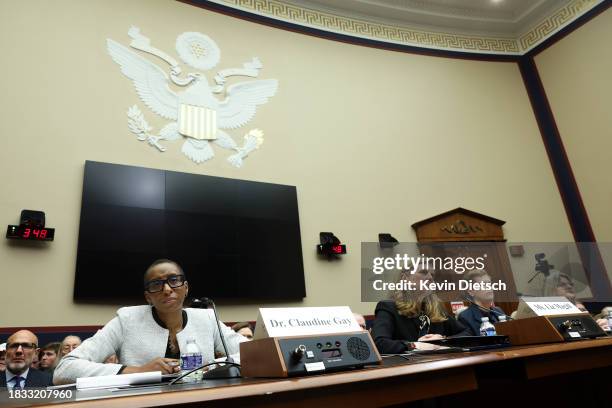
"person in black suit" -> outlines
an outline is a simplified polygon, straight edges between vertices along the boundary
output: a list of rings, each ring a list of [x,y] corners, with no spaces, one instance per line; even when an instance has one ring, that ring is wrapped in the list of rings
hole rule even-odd
[[[396,354],[403,353],[413,348],[412,342],[421,341],[435,340],[450,336],[470,335],[467,329],[446,312],[442,303],[432,291],[422,291],[418,290],[397,291],[394,295],[394,299],[379,302],[376,307],[372,333],[376,345],[380,353],[387,354]],[[400,280],[415,282],[418,288],[420,280],[434,281],[431,272],[427,270],[419,270],[413,274],[402,272]]]
[[[468,295],[470,302],[469,307],[461,312],[458,317],[459,321],[470,330],[470,335],[476,336],[480,336],[480,327],[482,323],[482,317],[488,317],[490,323],[495,323],[499,321],[499,316],[505,315],[504,311],[500,308],[494,305],[494,292],[491,290],[469,290]],[[470,280],[475,283],[486,282],[492,282],[490,277],[485,270],[472,270],[465,275],[465,280]]]
[[[0,387],[7,387],[10,389],[18,389],[38,387],[44,387],[52,385],[52,379],[50,375],[39,371],[30,367],[35,353],[38,353],[38,340],[34,333],[27,330],[20,330],[10,336],[6,345],[6,370],[0,373]]]

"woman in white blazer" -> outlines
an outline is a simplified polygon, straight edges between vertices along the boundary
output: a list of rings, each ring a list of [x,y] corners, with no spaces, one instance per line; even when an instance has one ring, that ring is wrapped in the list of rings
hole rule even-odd
[[[214,314],[211,309],[201,309],[183,308],[183,304],[188,292],[188,283],[181,267],[174,261],[162,259],[154,262],[146,271],[144,277],[144,295],[149,305],[119,308],[116,316],[92,337],[84,341],[82,345],[63,357],[54,371],[54,384],[73,383],[79,377],[159,371],[165,374],[179,372],[180,350],[186,348],[187,340],[195,340],[202,353],[204,363],[214,360],[215,351],[224,353]],[[221,325],[229,353],[234,354],[239,352],[239,343],[248,340],[223,324]],[[118,356],[119,364],[104,364],[105,359],[114,354]]]

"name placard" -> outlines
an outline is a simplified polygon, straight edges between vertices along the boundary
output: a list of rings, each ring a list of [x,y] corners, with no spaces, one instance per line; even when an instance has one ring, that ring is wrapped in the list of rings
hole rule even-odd
[[[565,297],[536,297],[532,298],[522,298],[520,302],[517,314],[517,318],[520,318],[536,316],[552,316],[557,315],[582,313],[578,308]]]
[[[347,306],[337,306],[333,307],[312,307],[290,308],[260,308],[259,310],[254,338],[256,339],[268,337],[293,336],[351,332],[362,330],[356,321],[349,307]]]

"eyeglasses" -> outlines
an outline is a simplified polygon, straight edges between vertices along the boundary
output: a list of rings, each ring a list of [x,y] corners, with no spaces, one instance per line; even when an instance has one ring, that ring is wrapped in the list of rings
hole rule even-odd
[[[165,284],[167,283],[170,288],[177,288],[183,286],[186,280],[184,275],[172,275],[166,279],[154,280],[147,282],[144,287],[145,290],[150,293],[154,293],[159,292],[163,290]]]
[[[79,346],[75,344],[73,345],[69,344],[65,344],[67,345],[62,346],[62,351],[67,352],[69,352],[73,350]]]
[[[20,347],[20,345],[23,350],[32,350],[38,347],[36,343],[32,343],[24,342],[20,343],[14,342],[16,343],[11,343],[7,344],[7,350],[16,350]]]

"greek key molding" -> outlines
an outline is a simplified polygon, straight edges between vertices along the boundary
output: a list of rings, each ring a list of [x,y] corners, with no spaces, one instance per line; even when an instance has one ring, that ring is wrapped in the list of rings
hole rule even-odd
[[[604,1],[605,0],[575,0],[570,3],[539,23],[528,32],[520,36],[519,41],[522,52],[526,52],[533,48],[549,37],[554,34],[573,21]]]
[[[529,31],[517,37],[472,36],[443,32],[428,31],[384,24],[342,16],[285,3],[278,0],[209,0],[209,1],[243,11],[311,28],[362,38],[403,45],[451,51],[490,54],[520,55],[528,51],[553,34],[604,0],[575,0],[535,26]]]
[[[427,48],[478,53],[488,53],[517,55],[521,52],[515,38],[503,38],[460,35],[448,33],[418,30],[388,25],[351,18],[301,7],[275,0],[209,0],[215,3],[283,21],[317,29],[363,38],[398,44]]]

